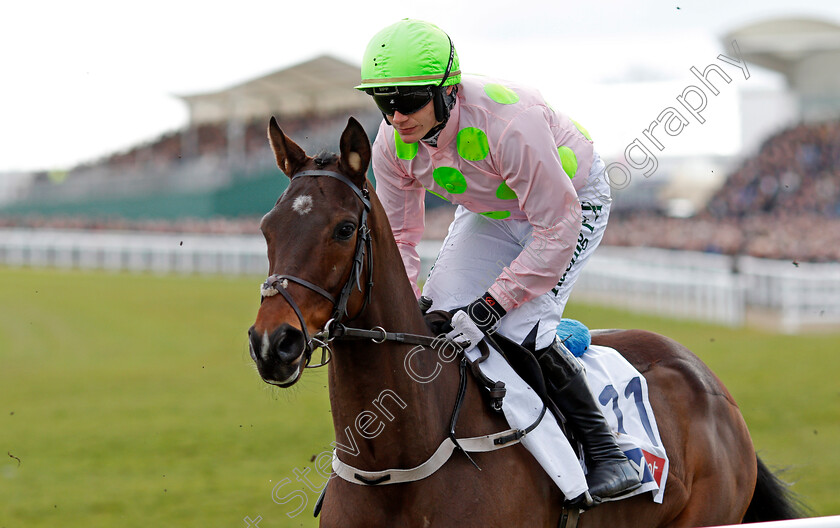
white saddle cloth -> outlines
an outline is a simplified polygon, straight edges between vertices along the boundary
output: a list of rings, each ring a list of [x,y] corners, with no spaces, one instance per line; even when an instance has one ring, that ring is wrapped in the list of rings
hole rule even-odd
[[[581,358],[587,373],[587,381],[622,449],[638,470],[643,482],[641,487],[628,496],[654,491],[653,502],[662,503],[668,470],[668,461],[649,402],[646,379],[614,349],[592,345]],[[540,464],[566,497],[573,498],[587,490],[583,461],[575,452],[563,434],[554,416],[548,411],[538,427],[522,439],[522,443]],[[503,412],[510,426],[521,429],[527,428],[537,419],[543,407],[540,397],[512,368],[497,351],[490,347],[490,355],[480,366],[481,371],[491,379],[504,381],[507,391],[504,399]],[[481,353],[474,347],[466,352],[470,360],[476,360]]]
[[[602,411],[622,450],[636,468],[643,483],[631,496],[650,491],[654,492],[653,501],[662,504],[669,463],[649,400],[646,380],[624,357],[612,348],[594,345],[590,345],[586,352],[579,358],[585,366],[587,382],[596,400],[600,403]]]

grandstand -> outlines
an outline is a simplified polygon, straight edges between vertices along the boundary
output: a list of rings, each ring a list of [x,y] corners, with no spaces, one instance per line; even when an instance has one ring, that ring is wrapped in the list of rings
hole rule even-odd
[[[0,205],[0,217],[19,218],[23,216],[117,218],[139,220],[259,216],[271,207],[287,182],[279,177],[266,138],[267,119],[274,114],[285,130],[308,150],[337,150],[337,141],[349,115],[354,115],[372,136],[382,117],[365,95],[352,89],[358,81],[358,67],[328,56],[321,56],[305,62],[220,91],[179,96],[189,109],[189,122],[183,129],[167,133],[152,141],[73,168],[59,178],[45,172],[36,174],[29,186],[19,190],[16,201]]]
[[[727,44],[737,40],[743,57],[749,62],[769,69],[783,75],[797,104],[797,112],[805,122],[815,122],[840,118],[840,80],[836,73],[840,64],[840,26],[824,20],[797,18],[782,18],[761,21],[737,28],[721,38]]]
[[[820,20],[789,18],[756,22],[736,29],[721,37],[725,46],[736,40],[744,60],[778,72],[786,79],[787,89],[776,93],[746,91],[742,95],[743,158],[730,161],[731,168],[721,186],[691,218],[673,218],[663,209],[617,207],[605,237],[606,245],[657,247],[796,261],[837,262],[840,258],[840,92],[840,26]]]
[[[605,245],[667,248],[766,258],[824,262],[840,260],[840,94],[836,73],[840,68],[840,26],[819,20],[775,19],[748,24],[720,37],[727,49],[735,39],[745,60],[780,73],[789,87],[777,93],[744,91],[741,104],[745,151],[742,158],[662,159],[662,171],[672,175],[685,174],[689,165],[719,174],[723,185],[714,192],[691,192],[694,203],[673,208],[665,199],[674,177],[638,182],[617,194]],[[349,114],[357,116],[373,138],[381,116],[363,93],[351,89],[358,81],[358,67],[327,55],[218,91],[178,96],[189,108],[189,125],[155,140],[77,167],[62,175],[42,173],[12,202],[0,204],[0,226],[67,225],[70,216],[72,227],[114,225],[124,228],[188,230],[253,233],[255,219],[269,209],[287,181],[279,176],[265,138],[267,116],[276,115],[284,129],[309,151],[337,150],[337,140]],[[451,214],[451,207],[428,213],[426,238],[442,237]]]

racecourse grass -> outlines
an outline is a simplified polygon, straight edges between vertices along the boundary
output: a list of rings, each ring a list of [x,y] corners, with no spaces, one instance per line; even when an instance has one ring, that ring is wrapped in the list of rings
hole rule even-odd
[[[295,478],[300,473],[319,485],[314,460],[333,440],[324,370],[307,371],[299,384],[287,392],[264,385],[251,365],[245,333],[257,311],[259,278],[168,276],[0,268],[0,527],[164,526],[241,527],[260,517],[259,527],[316,526],[310,512],[317,495]],[[743,410],[760,454],[769,465],[790,467],[785,477],[818,515],[840,514],[840,455],[837,448],[840,431],[839,334],[789,336],[651,317],[576,303],[573,299],[566,314],[595,327],[643,328],[663,333],[684,343],[708,363],[730,389]],[[306,499],[305,511],[293,516]]]

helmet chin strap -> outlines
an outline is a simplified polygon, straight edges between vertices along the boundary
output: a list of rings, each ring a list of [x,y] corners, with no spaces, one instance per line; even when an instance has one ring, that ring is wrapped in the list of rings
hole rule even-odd
[[[420,140],[433,147],[437,147],[437,140],[440,133],[445,127],[449,119],[451,110],[454,106],[456,102],[456,97],[458,86],[453,84],[451,92],[447,95],[445,87],[438,87],[437,89],[444,93],[440,95],[435,95],[443,98],[443,104],[439,105],[442,115],[437,115],[438,108],[436,105],[436,119],[439,123],[430,129],[430,131]]]
[[[454,59],[455,50],[451,38],[447,35],[450,45],[450,52],[447,64],[442,78],[439,84],[433,88],[433,99],[436,121],[444,125],[448,119],[451,107],[454,103],[456,92],[454,85],[451,93],[447,95],[447,90],[444,85],[450,74]],[[434,127],[424,139],[428,138],[437,127]]]

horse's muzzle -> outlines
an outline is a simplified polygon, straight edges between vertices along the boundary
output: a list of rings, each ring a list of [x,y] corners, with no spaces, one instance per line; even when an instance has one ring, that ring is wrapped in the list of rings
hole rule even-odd
[[[265,330],[261,335],[253,325],[248,331],[251,357],[255,362],[262,379],[270,384],[282,387],[289,387],[298,380],[303,369],[305,360],[305,342],[303,333],[299,330],[284,322],[270,334]]]

